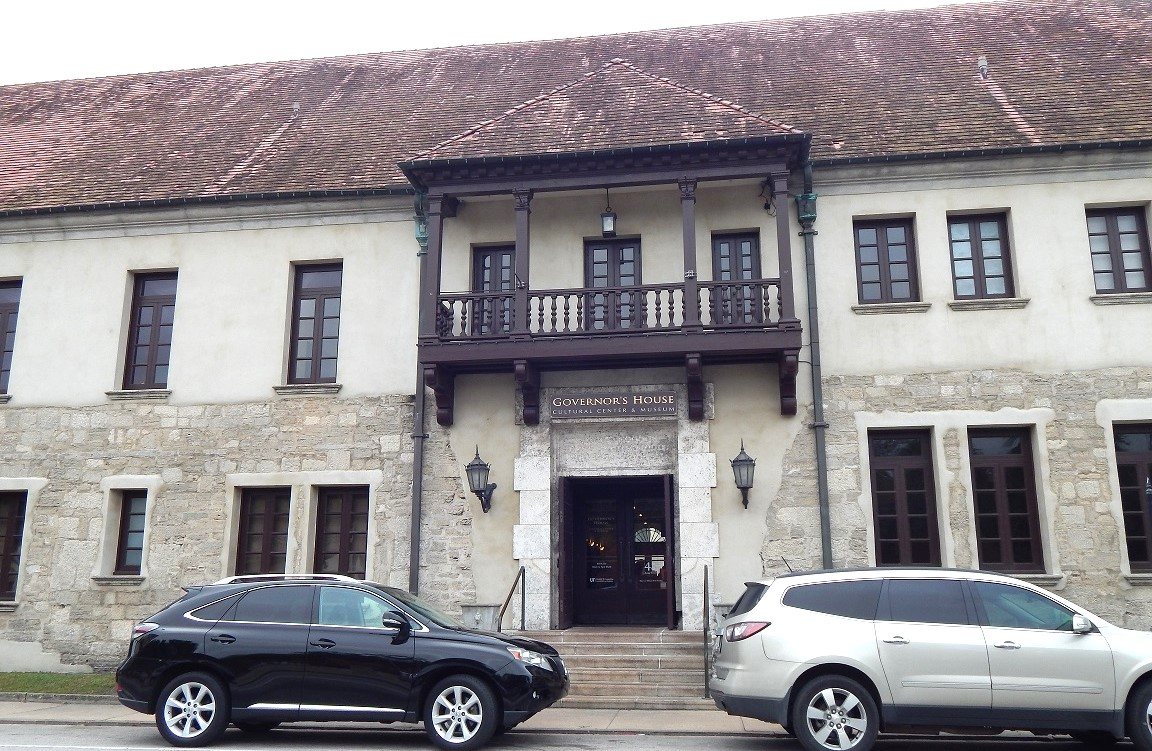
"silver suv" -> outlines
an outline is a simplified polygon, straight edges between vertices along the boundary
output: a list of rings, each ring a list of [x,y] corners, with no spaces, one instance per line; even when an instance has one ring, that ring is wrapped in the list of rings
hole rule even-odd
[[[880,732],[975,729],[1026,730],[1041,733],[1066,733],[1089,744],[1107,744],[1128,735],[1139,751],[1152,751],[1152,634],[1120,628],[1045,590],[1008,576],[979,571],[886,568],[798,573],[746,584],[746,590],[721,625],[714,644],[709,688],[718,707],[733,715],[750,717],[780,724],[810,751],[869,750]]]

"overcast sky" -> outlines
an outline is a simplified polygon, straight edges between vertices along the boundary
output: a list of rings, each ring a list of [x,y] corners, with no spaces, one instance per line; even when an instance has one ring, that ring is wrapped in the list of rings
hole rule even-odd
[[[327,0],[306,3],[287,0],[197,0],[193,2],[149,0],[5,0],[0,23],[0,85],[143,72],[468,44],[548,39],[713,23],[870,10],[938,6],[958,0],[711,0],[578,0],[572,3],[549,0]]]

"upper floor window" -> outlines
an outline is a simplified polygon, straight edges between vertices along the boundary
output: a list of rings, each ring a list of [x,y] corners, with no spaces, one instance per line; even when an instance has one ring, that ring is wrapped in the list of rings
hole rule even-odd
[[[911,565],[926,565],[937,566],[941,563],[936,499],[933,478],[930,432],[924,431],[870,431],[868,437],[876,547],[876,564],[880,566]]]
[[[18,576],[27,499],[26,492],[0,492],[0,600],[10,601],[15,599]]]
[[[241,499],[235,575],[245,575],[285,573],[291,494],[290,488],[243,488]]]
[[[21,288],[21,281],[0,282],[0,336],[2,340],[0,344],[0,394],[8,394],[9,378],[14,348],[14,343]]]
[[[605,329],[612,330],[638,327],[642,325],[640,314],[640,292],[635,289],[641,282],[641,261],[639,240],[604,239],[586,243],[585,251],[585,286],[598,291],[588,295],[586,305],[585,326],[590,329],[599,330]]]
[[[758,233],[727,233],[712,236],[712,279],[717,282],[731,282],[759,280],[761,276],[761,265]],[[713,299],[713,320],[718,322],[754,324],[764,321],[764,303],[761,285],[730,284],[718,286]]]
[[[1152,572],[1152,529],[1150,525],[1148,504],[1152,502],[1152,447],[1152,423],[1142,424],[1126,424],[1114,426],[1114,438],[1121,504],[1129,563],[1133,571]]]
[[[1044,568],[1037,500],[1033,471],[1030,435],[1028,429],[996,429],[969,430],[969,444],[980,568],[997,571],[1042,573]]]
[[[168,375],[177,287],[177,273],[135,274],[124,381],[124,389],[166,388]]]
[[[146,523],[147,490],[121,490],[120,518],[115,566],[113,573],[117,575],[140,575],[142,567]]]
[[[854,232],[857,264],[859,301],[863,304],[876,303],[912,302],[919,300],[912,220],[858,221],[854,223]]]
[[[319,265],[302,265],[295,267],[293,313],[289,375],[289,383],[336,383],[337,357],[341,301],[342,263]]]
[[[950,217],[949,222],[949,235],[955,298],[960,299],[975,299],[1012,297],[1014,293],[1005,214]]]
[[[492,294],[477,299],[472,310],[472,327],[475,334],[509,333],[511,329],[513,312],[512,303],[515,278],[514,246],[473,248],[473,269],[472,292]]]
[[[1092,266],[1096,291],[1100,293],[1115,293],[1152,291],[1152,259],[1149,248],[1149,240],[1143,208],[1125,208],[1093,210],[1087,211],[1087,222]]]
[[[317,519],[314,572],[321,573],[341,574],[361,579],[366,576],[368,522],[369,518],[369,492],[367,487],[323,487],[318,490]]]

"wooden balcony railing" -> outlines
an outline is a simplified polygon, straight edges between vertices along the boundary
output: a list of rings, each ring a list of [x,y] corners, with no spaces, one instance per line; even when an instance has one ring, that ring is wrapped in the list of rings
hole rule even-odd
[[[683,284],[669,283],[636,286],[530,291],[527,296],[527,310],[516,311],[516,293],[512,291],[485,293],[443,293],[438,296],[437,335],[441,341],[478,341],[510,338],[514,333],[525,333],[534,337],[614,335],[631,332],[644,333],[681,330],[684,324],[685,298]],[[776,328],[781,324],[781,288],[779,279],[761,279],[735,282],[698,281],[699,298],[696,302],[702,330],[730,330]],[[517,329],[518,319],[528,323],[522,332]]]

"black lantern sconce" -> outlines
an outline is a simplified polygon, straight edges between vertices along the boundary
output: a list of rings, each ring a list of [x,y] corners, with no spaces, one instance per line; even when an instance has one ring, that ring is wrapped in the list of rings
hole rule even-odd
[[[736,486],[741,492],[744,507],[748,508],[748,491],[753,487],[754,472],[756,460],[745,453],[743,442],[742,441],[740,453],[734,459],[730,460]]]
[[[603,237],[613,237],[616,235],[617,215],[611,208],[610,203],[609,191],[606,187],[606,208],[601,214],[601,219],[602,233]]]
[[[477,446],[475,458],[465,466],[469,488],[480,500],[483,512],[486,513],[490,511],[492,494],[498,485],[488,482],[490,465],[482,460],[478,453]]]

